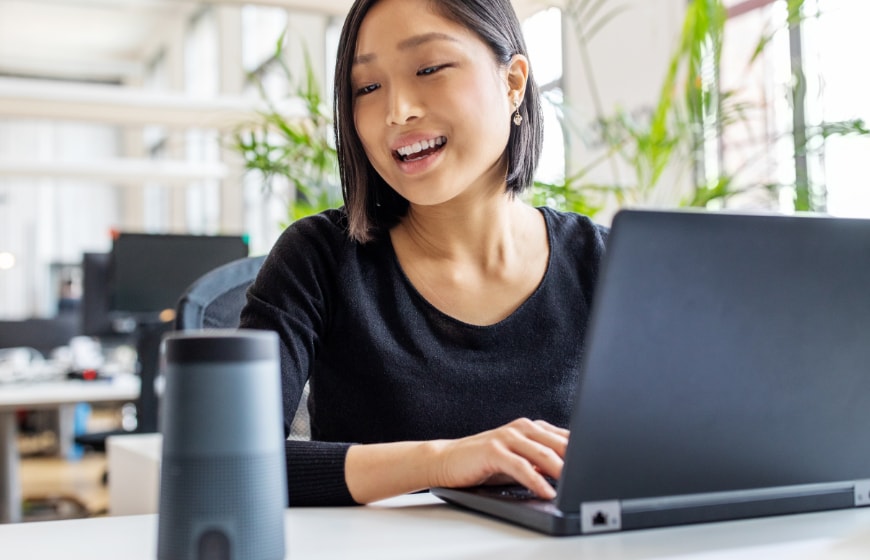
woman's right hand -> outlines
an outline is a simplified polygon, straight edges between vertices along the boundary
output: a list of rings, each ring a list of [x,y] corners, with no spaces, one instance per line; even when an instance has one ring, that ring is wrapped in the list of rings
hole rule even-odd
[[[568,430],[554,426],[542,420],[517,419],[498,428],[460,439],[376,444],[352,446],[348,451],[345,468],[348,490],[359,504],[436,486],[449,487],[464,487],[486,484],[519,483],[546,500],[555,497],[555,491],[545,477],[558,479],[561,475],[569,434]]]
[[[522,418],[495,429],[457,440],[442,440],[431,442],[435,449],[435,460],[432,465],[430,486],[463,487],[485,484],[519,483],[545,499],[555,498],[555,490],[545,477],[558,479],[561,474],[568,442],[569,431],[555,426],[542,420],[534,421]]]

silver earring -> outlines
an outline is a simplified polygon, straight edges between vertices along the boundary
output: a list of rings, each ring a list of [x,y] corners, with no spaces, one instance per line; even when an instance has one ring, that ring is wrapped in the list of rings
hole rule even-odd
[[[515,113],[513,117],[513,122],[515,126],[519,126],[522,124],[523,120],[523,116],[520,114],[519,109],[520,103],[517,101],[515,101]]]

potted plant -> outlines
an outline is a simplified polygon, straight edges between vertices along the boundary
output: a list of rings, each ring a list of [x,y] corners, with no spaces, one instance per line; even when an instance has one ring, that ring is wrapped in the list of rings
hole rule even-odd
[[[337,158],[332,136],[332,113],[321,95],[321,87],[313,70],[308,51],[304,50],[305,72],[302,80],[297,80],[285,60],[285,34],[277,40],[275,52],[258,70],[249,75],[249,80],[256,85],[267,108],[258,112],[256,119],[239,127],[233,132],[231,147],[244,157],[246,171],[258,173],[262,177],[264,193],[275,194],[277,182],[285,182],[293,187],[287,206],[289,223],[299,218],[328,208],[340,206],[342,202],[338,177]],[[263,80],[263,74],[276,66],[290,85],[290,91],[286,98],[276,101],[267,93]],[[292,104],[297,110],[288,108]]]

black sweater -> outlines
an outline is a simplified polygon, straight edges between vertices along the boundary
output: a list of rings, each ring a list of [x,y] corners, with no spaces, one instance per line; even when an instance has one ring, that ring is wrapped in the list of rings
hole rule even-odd
[[[420,295],[402,272],[388,236],[363,245],[348,239],[345,213],[335,209],[295,222],[280,236],[248,294],[248,303],[242,314],[242,327],[276,331],[280,336],[285,427],[288,431],[305,382],[310,379],[311,442],[287,441],[286,451],[290,505],[331,505],[354,504],[345,483],[344,460],[350,444],[462,437],[487,430],[523,416],[567,427],[580,366],[584,335],[607,230],[582,216],[543,208],[551,250],[547,271],[536,291],[505,320],[490,326],[473,326],[441,313]]]

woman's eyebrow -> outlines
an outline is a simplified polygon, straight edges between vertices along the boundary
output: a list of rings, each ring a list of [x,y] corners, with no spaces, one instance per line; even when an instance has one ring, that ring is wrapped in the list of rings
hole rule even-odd
[[[459,40],[448,34],[440,32],[431,32],[414,36],[413,36],[398,43],[398,50],[405,50],[416,47],[429,42],[439,40],[443,40],[456,42]]]
[[[397,46],[398,50],[407,50],[418,47],[429,42],[441,40],[457,42],[459,40],[448,34],[440,32],[431,32],[410,37],[399,42]],[[370,63],[376,58],[376,54],[362,54],[354,57],[353,61],[353,65],[357,65]]]

